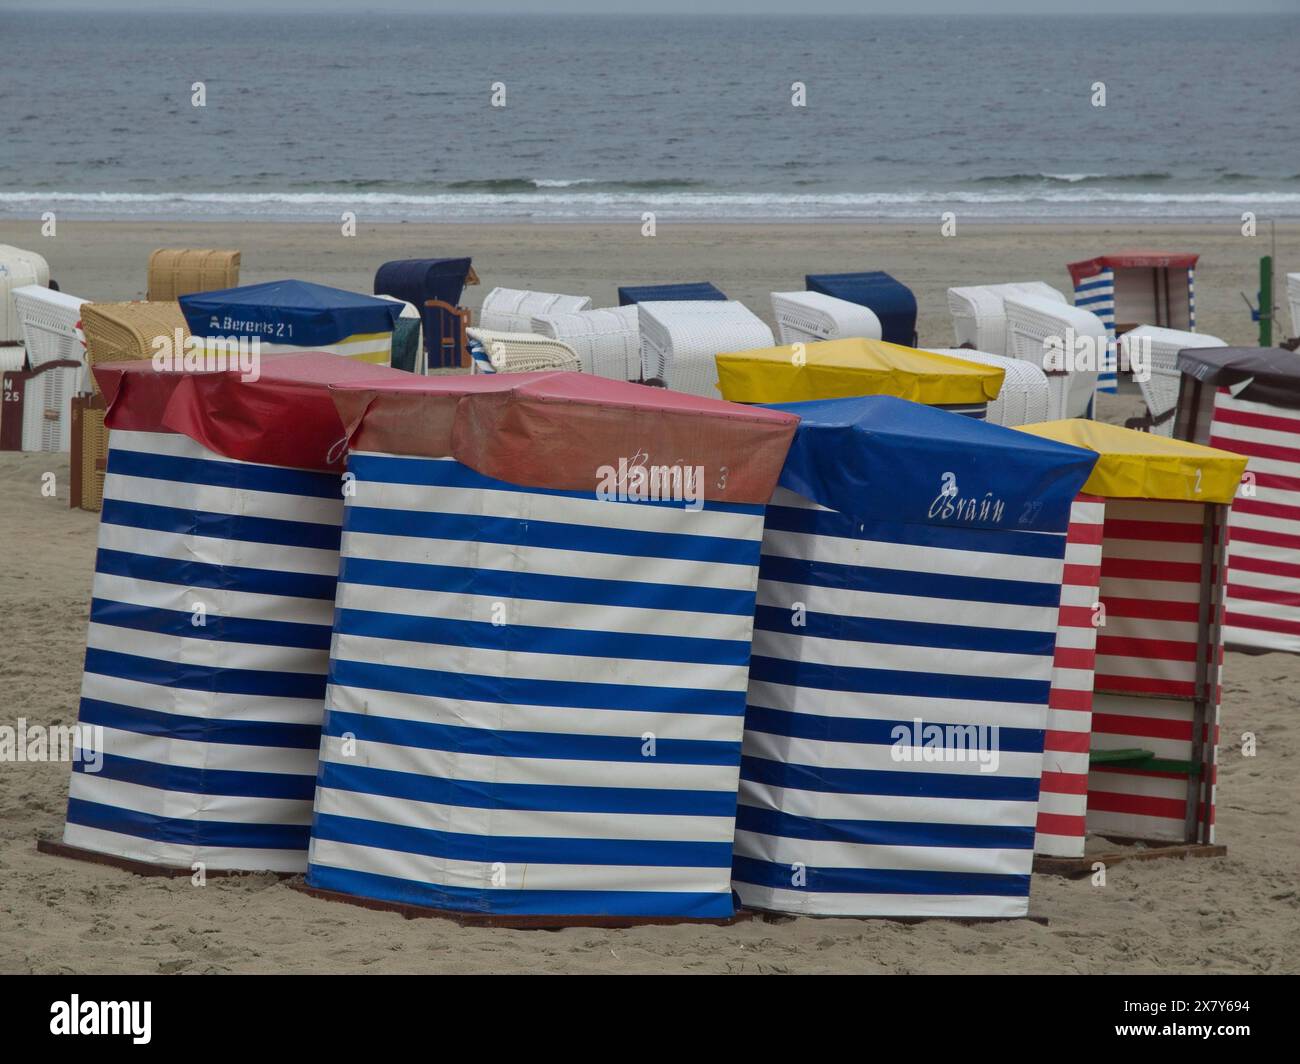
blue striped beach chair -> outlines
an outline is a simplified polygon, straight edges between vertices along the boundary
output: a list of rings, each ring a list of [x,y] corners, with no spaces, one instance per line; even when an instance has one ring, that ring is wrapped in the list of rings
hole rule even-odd
[[[109,447],[79,712],[83,754],[73,765],[63,843],[75,853],[178,869],[304,871],[323,709],[342,513],[341,464],[331,471],[327,451],[343,436],[328,384],[350,378],[407,377],[399,372],[322,354],[265,358],[259,383],[240,383],[237,374],[154,373],[148,363],[95,367],[108,398]]]
[[[1093,453],[1065,445],[1021,448],[1021,433],[891,397],[797,402],[778,407],[802,419],[765,522],[741,773],[733,884],[745,906],[791,913],[850,916],[1020,916],[1026,914],[1070,504],[1096,461]]]
[[[537,373],[425,381],[422,392],[352,392],[354,494],[348,496],[307,886],[311,890],[506,922],[585,922],[730,918],[730,864],[762,515],[793,428],[793,418],[734,406],[581,374]],[[600,467],[626,467],[631,439],[652,468],[660,457],[704,466],[705,498],[697,511],[678,501],[607,497],[593,490]],[[446,437],[404,431],[402,425],[445,426]],[[535,465],[523,460],[544,437],[551,447]]]

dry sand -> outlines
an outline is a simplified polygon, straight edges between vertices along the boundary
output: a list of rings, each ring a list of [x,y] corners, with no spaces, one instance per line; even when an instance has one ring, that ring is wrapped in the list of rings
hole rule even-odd
[[[0,972],[369,972],[798,973],[1297,972],[1300,927],[1300,657],[1228,653],[1225,663],[1218,830],[1229,856],[1211,860],[1165,860],[1112,866],[1105,886],[1035,875],[1029,920],[977,924],[803,919],[753,920],[723,928],[680,925],[626,930],[511,931],[463,928],[441,919],[419,920],[311,899],[268,875],[209,880],[203,888],[37,854],[34,838],[61,830],[67,789],[68,765],[0,763]],[[61,223],[56,240],[40,240],[35,223],[0,222],[0,241],[40,249],[65,290],[97,300],[142,297],[148,251],[157,246],[240,247],[247,282],[291,276],[367,291],[376,265],[393,257],[470,253],[485,284],[469,291],[471,306],[494,284],[590,293],[598,304],[611,304],[617,282],[708,279],[768,317],[767,292],[802,287],[803,272],[885,267],[914,287],[921,305],[921,342],[936,346],[951,342],[943,290],[950,284],[1038,278],[1066,287],[1065,261],[1105,251],[1142,246],[1202,252],[1197,294],[1201,328],[1235,343],[1254,342],[1238,290],[1254,291],[1255,259],[1267,248],[1240,236],[1235,226],[1170,228],[1005,226],[962,228],[954,239],[939,238],[936,228],[837,226],[663,226],[652,240],[630,227],[378,226],[345,240],[333,226]],[[0,571],[0,724],[71,724],[76,716],[97,517],[67,507],[67,457],[0,453],[0,539],[7,557]],[[1300,265],[1300,228],[1278,232],[1279,267]],[[1118,421],[1136,405],[1129,395],[1105,403],[1102,416]],[[58,498],[40,495],[41,475],[56,473]],[[1257,735],[1257,757],[1240,756],[1242,732]]]

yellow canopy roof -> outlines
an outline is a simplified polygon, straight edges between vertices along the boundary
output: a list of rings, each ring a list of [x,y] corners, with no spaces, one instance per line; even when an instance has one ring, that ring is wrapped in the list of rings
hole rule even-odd
[[[1248,458],[1222,450],[1094,421],[1072,419],[1018,426],[1018,430],[1097,452],[1101,456],[1081,491],[1105,497],[1217,503],[1232,503]]]
[[[720,393],[725,399],[745,403],[777,403],[873,395],[889,395],[928,405],[979,404],[998,397],[1004,377],[1003,369],[876,340],[851,338],[717,354]]]

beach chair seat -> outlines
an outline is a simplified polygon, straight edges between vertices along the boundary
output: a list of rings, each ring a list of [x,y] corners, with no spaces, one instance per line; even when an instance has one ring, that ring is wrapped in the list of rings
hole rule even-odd
[[[807,290],[849,301],[871,309],[880,321],[882,331],[879,339],[905,346],[915,346],[917,337],[916,330],[917,305],[915,297],[909,288],[882,270],[855,273],[806,275]]]
[[[956,345],[960,347],[969,344],[977,350],[998,354],[1007,354],[1005,299],[1006,294],[1036,295],[1066,304],[1066,297],[1056,289],[1043,282],[1032,281],[987,285],[953,287],[948,289],[949,308],[952,318]]]
[[[150,254],[147,275],[147,299],[151,301],[173,301],[186,294],[230,288],[239,285],[241,254],[238,250],[188,249],[156,249]]]
[[[517,373],[549,370],[582,371],[582,362],[572,348],[563,342],[531,333],[511,333],[472,327],[467,330],[470,346],[472,373]]]
[[[1096,364],[1110,353],[1111,348],[1106,328],[1094,314],[1080,308],[1035,295],[1009,294],[1004,297],[1007,319],[1008,355],[1030,362],[1047,372],[1050,389],[1048,420],[1090,416],[1100,374]],[[1071,368],[1074,357],[1066,342],[1070,335],[1091,340],[1092,367]],[[1060,350],[1068,357],[1065,367],[1049,368],[1049,354],[1060,361]]]
[[[562,341],[575,352],[581,361],[583,372],[618,380],[638,380],[641,374],[639,320],[637,306],[630,305],[617,308],[605,308],[562,314],[536,316],[532,322],[532,333]]]
[[[718,398],[716,356],[723,352],[771,347],[775,343],[771,329],[739,301],[687,301],[647,302],[639,304],[643,380],[661,380],[669,389],[712,398]]]
[[[1041,368],[1026,361],[999,354],[965,348],[927,348],[931,352],[1003,369],[1004,377],[997,398],[988,402],[985,419],[991,423],[1009,426],[1028,424],[1047,420],[1050,406],[1050,390],[1047,376]]]
[[[375,275],[373,289],[375,295],[393,297],[419,308],[422,327],[424,362],[427,368],[452,369],[466,365],[463,326],[457,313],[465,286],[478,284],[469,256],[451,258],[394,260],[381,265]],[[442,304],[454,309],[449,313],[442,310]]]
[[[479,327],[486,330],[504,333],[526,333],[531,330],[533,318],[540,316],[578,312],[591,309],[590,297],[496,287],[486,296],[479,311]]]
[[[773,313],[777,326],[778,343],[787,344],[857,337],[880,340],[882,332],[881,321],[870,308],[841,299],[810,291],[771,292]]]
[[[728,296],[710,282],[690,282],[656,285],[621,286],[617,289],[620,307],[644,302],[691,301],[728,301]]]
[[[1207,334],[1142,325],[1123,334],[1118,342],[1121,355],[1131,366],[1134,352],[1149,344],[1150,352],[1150,379],[1137,381],[1149,413],[1127,427],[1139,428],[1172,438],[1182,374],[1177,367],[1178,351],[1191,348],[1226,347],[1225,341]]]

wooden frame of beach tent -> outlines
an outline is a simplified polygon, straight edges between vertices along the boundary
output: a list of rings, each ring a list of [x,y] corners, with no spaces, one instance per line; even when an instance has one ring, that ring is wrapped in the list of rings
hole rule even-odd
[[[465,286],[478,283],[469,257],[393,260],[380,266],[376,272],[373,287],[374,294],[391,296],[420,308],[426,366],[435,369],[451,369],[468,365],[463,328],[468,325],[469,312],[460,306]],[[464,311],[464,325],[457,324],[463,319],[455,311]]]
[[[854,338],[804,344],[726,352],[716,356],[718,385],[723,398],[739,403],[778,403],[882,395],[897,397],[932,406],[940,406],[981,420],[986,417],[988,403],[999,396],[1005,374],[1002,368],[882,341]]]
[[[1019,917],[1027,914],[1043,749],[1070,504],[1096,462],[1092,453],[1020,433],[888,396],[780,404],[802,418],[765,521],[741,775],[732,886],[747,907],[814,915],[914,917]]]
[[[153,250],[148,259],[146,297],[149,301],[160,302],[174,301],[184,294],[233,288],[239,284],[241,253],[235,250],[201,249],[160,249]]]
[[[387,368],[391,362],[393,326],[403,310],[398,302],[308,282],[288,279],[234,288],[184,295],[177,301],[194,337],[257,340],[261,354],[293,353],[309,351],[324,352]]]
[[[49,287],[49,265],[40,254],[0,243],[0,370],[22,370],[25,366],[25,358],[21,320],[13,296],[13,291],[26,286]]]
[[[1228,452],[1097,422],[1070,420],[1024,426],[1022,432],[1095,451],[1099,459],[1071,512],[1035,850],[1046,857],[1074,860],[1042,862],[1042,870],[1082,875],[1101,854],[1084,857],[1087,834],[1162,845],[1165,853],[1187,853],[1170,845],[1201,847],[1213,845],[1227,515],[1246,461]]]
[[[774,337],[768,325],[739,301],[673,300],[661,302],[648,301],[637,304],[643,381],[661,381],[668,389],[711,398],[718,398],[715,360],[719,352],[743,347],[772,344]]]
[[[1300,338],[1300,272],[1286,274],[1287,296],[1291,322],[1291,337],[1295,339]]]
[[[1174,436],[1229,451],[1249,459],[1243,487],[1233,502],[1229,520],[1231,532],[1224,626],[1225,644],[1248,649],[1300,653],[1300,489],[1300,355],[1281,348],[1220,348],[1184,349],[1177,358],[1182,380]]]
[[[531,330],[533,319],[540,315],[577,312],[591,309],[591,297],[497,287],[484,298],[478,314],[478,327],[494,332],[511,333],[526,333]]]
[[[238,372],[188,374],[156,371],[146,361],[95,367],[107,406],[108,456],[79,712],[81,758],[74,761],[63,841],[45,840],[44,850],[136,868],[189,875],[196,860],[211,870],[303,872],[324,700],[342,511],[342,425],[329,395],[330,386],[352,380],[411,379],[404,373],[323,354],[265,356],[257,382],[241,380]]]
[[[648,302],[691,301],[728,301],[729,297],[711,282],[687,282],[650,285],[636,285],[618,286],[617,293],[620,307]]]
[[[917,302],[912,290],[883,270],[856,273],[805,275],[806,289],[868,307],[881,322],[881,337],[884,341],[906,346],[916,346],[917,340],[916,326]]]
[[[1149,251],[1132,251],[1100,256],[1067,264],[1075,294],[1075,305],[1095,313],[1106,327],[1112,339],[1141,324],[1194,332],[1196,328],[1195,301],[1195,269],[1199,258],[1198,254]]]
[[[353,492],[347,495],[321,767],[313,817],[307,888],[336,898],[508,924],[586,924],[732,917],[730,874],[737,782],[763,515],[795,427],[794,417],[582,374],[540,373],[419,379],[332,391],[348,435]],[[691,471],[680,502],[669,492],[670,469]]]

